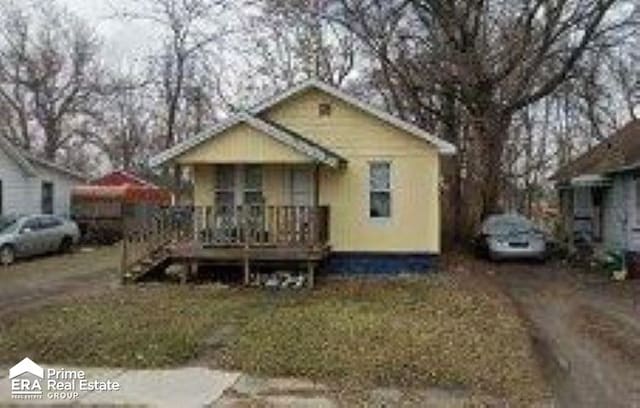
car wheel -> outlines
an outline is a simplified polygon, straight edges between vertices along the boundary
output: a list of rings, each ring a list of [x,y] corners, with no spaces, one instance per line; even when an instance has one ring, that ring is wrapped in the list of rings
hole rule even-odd
[[[10,245],[5,245],[0,248],[0,264],[4,265],[5,266],[11,265],[15,260],[15,252],[14,248]]]
[[[489,260],[493,262],[497,262],[500,261],[501,258],[499,254],[489,249],[488,252],[488,256]]]
[[[73,242],[71,238],[67,236],[63,238],[59,246],[59,252],[63,253],[67,253],[71,250]]]

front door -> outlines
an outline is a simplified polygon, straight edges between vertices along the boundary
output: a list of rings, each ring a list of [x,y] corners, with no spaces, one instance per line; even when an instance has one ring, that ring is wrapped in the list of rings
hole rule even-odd
[[[306,167],[293,167],[290,172],[291,188],[291,205],[296,206],[312,206],[314,193],[313,188],[313,170]]]

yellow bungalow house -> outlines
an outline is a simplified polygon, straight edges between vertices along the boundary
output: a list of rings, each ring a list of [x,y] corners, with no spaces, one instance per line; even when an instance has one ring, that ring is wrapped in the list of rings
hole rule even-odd
[[[412,125],[362,102],[327,84],[313,80],[301,84],[269,100],[159,154],[151,160],[151,166],[176,165],[190,167],[194,183],[194,243],[189,253],[193,259],[243,259],[245,263],[245,279],[250,279],[251,262],[308,261],[310,268],[319,263],[332,273],[380,273],[429,270],[440,251],[440,211],[439,176],[440,155],[455,154],[455,147]]]

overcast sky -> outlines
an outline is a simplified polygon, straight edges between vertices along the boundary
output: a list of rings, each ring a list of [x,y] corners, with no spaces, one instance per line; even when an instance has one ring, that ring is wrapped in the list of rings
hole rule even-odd
[[[113,12],[123,5],[127,0],[58,0],[58,2],[83,19],[98,32],[104,41],[104,51],[110,63],[116,63],[120,61],[140,58],[150,54],[157,43],[157,37],[154,37],[154,28],[151,24],[139,21],[131,21],[123,22],[113,18]]]

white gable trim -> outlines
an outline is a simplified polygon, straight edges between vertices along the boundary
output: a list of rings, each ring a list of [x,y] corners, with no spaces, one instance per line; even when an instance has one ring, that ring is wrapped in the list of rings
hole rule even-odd
[[[56,171],[63,174],[68,177],[74,178],[78,180],[84,182],[89,178],[85,175],[66,168],[57,164],[40,158],[27,153],[26,157],[31,163],[45,167],[49,170]]]
[[[9,157],[15,161],[25,174],[29,177],[34,177],[38,174],[35,168],[29,160],[23,156],[17,148],[13,146],[13,144],[4,138],[5,137],[0,136],[0,147],[7,155]]]
[[[337,88],[317,80],[308,80],[283,92],[267,100],[255,107],[250,111],[254,114],[258,114],[289,98],[310,88],[315,88],[320,90],[362,110],[363,111],[381,120],[399,128],[436,146],[440,154],[449,155],[456,154],[457,149],[453,144],[436,137],[420,128],[410,123],[400,119],[390,114],[361,101]]]
[[[180,143],[171,148],[166,150],[151,158],[149,163],[151,167],[157,167],[204,142],[209,140],[222,133],[226,130],[238,124],[244,123],[289,146],[297,151],[332,167],[338,167],[340,164],[340,157],[331,154],[319,147],[287,133],[247,113],[243,112],[221,123],[214,127]]]

